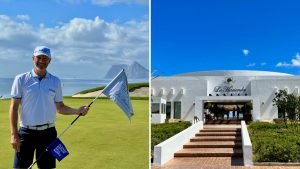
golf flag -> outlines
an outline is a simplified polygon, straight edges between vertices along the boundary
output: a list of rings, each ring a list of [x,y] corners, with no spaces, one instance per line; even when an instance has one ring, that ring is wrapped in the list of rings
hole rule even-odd
[[[60,161],[68,155],[69,153],[65,146],[61,141],[59,138],[56,138],[48,147],[47,149],[51,155],[55,157],[58,161]]]
[[[122,70],[107,86],[103,89],[102,93],[112,100],[120,107],[130,120],[131,120],[131,116],[133,116],[133,111],[129,95],[128,88],[127,78],[125,72],[123,68]]]

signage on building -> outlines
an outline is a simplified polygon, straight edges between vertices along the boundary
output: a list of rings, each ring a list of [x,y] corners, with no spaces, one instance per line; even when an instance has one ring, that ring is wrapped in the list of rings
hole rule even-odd
[[[214,87],[213,91],[217,93],[230,93],[239,94],[237,93],[241,94],[246,93],[246,88],[244,86],[236,87],[234,86],[235,80],[231,77],[226,77],[222,84]]]
[[[241,93],[246,92],[246,88],[245,87],[239,88],[234,88],[233,85],[229,85],[231,86],[215,86],[214,88],[214,92],[227,93],[231,92],[232,93]]]

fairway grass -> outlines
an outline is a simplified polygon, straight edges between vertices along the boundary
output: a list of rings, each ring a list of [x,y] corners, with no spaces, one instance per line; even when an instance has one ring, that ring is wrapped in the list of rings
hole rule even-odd
[[[129,121],[126,115],[110,100],[102,99],[96,101],[91,107],[89,113],[85,116],[78,119],[74,125],[60,138],[67,148],[70,154],[60,162],[56,161],[57,169],[149,169],[149,107],[148,100],[132,100],[134,112],[131,123]],[[8,115],[10,100],[0,100],[0,169],[5,169],[12,168],[13,158],[13,150],[10,144],[10,133]],[[56,127],[59,135],[76,117],[71,115],[68,116],[57,114],[57,118]],[[65,98],[64,101],[65,104],[75,108],[84,105],[88,105],[91,99],[79,99]]]

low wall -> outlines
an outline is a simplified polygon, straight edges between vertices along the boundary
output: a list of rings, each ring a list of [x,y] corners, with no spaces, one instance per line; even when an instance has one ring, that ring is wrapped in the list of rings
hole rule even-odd
[[[155,124],[164,123],[166,119],[166,114],[152,114],[151,121],[151,123]]]
[[[244,166],[253,166],[252,155],[252,145],[247,128],[245,121],[241,121],[241,126],[242,142],[243,154]]]
[[[153,165],[158,166],[160,166],[164,164],[170,160],[174,157],[174,153],[182,149],[184,144],[188,142],[189,142],[190,139],[195,136],[195,134],[199,132],[200,129],[203,129],[203,121],[199,121],[188,128],[184,130],[170,138],[159,144],[154,147],[154,158]]]

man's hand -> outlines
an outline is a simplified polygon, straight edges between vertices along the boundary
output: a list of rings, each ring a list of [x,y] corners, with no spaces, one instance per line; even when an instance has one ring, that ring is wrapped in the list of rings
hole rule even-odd
[[[66,105],[62,102],[56,102],[56,108],[58,112],[58,113],[66,115],[78,115],[85,116],[87,113],[89,109],[89,107],[87,106],[82,106],[79,108],[72,108]]]
[[[88,113],[89,107],[85,106],[83,106],[78,109],[78,114],[81,114],[79,115],[84,116]]]
[[[20,152],[20,139],[18,135],[19,134],[12,134],[11,137],[11,141],[10,141],[14,150],[17,152]]]

